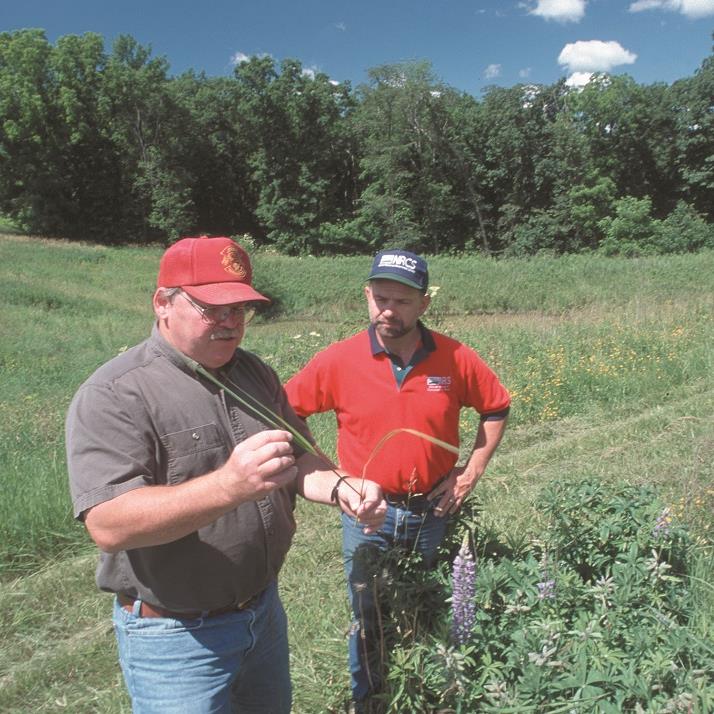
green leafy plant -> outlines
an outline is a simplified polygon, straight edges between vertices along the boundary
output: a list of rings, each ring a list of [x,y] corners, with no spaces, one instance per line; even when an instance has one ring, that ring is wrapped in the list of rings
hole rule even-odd
[[[468,638],[460,632],[459,646],[447,646],[450,584],[447,565],[430,577],[441,582],[444,598],[431,626],[401,640],[393,650],[388,665],[387,711],[432,711],[537,712],[708,711],[714,701],[713,645],[693,623],[694,605],[690,574],[699,555],[687,530],[658,499],[651,487],[583,481],[567,484],[560,481],[549,485],[539,497],[543,510],[543,523],[526,548],[515,554],[506,546],[494,549],[493,533],[474,533],[478,562],[473,606],[476,615]],[[455,530],[473,527],[467,516]]]

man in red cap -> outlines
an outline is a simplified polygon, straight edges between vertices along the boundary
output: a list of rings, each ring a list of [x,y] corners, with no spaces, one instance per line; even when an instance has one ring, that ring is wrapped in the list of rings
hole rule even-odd
[[[114,622],[121,665],[135,712],[243,712],[289,714],[291,706],[286,620],[275,582],[295,529],[293,512],[296,494],[323,503],[335,502],[370,532],[382,522],[386,507],[377,484],[335,473],[315,452],[309,432],[291,409],[275,372],[257,357],[239,347],[255,304],[269,301],[253,288],[249,255],[232,239],[199,237],[180,240],[163,253],[153,300],[156,322],[151,337],[101,366],[78,390],[67,414],[66,437],[69,473],[75,518],[81,519],[101,551],[96,578],[100,589],[115,593]]]

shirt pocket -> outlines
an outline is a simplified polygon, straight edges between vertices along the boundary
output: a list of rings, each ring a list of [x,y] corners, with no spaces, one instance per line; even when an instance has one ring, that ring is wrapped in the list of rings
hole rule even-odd
[[[210,472],[222,466],[229,457],[229,448],[216,424],[211,423],[168,434],[161,437],[161,441],[167,456],[167,483],[179,483]]]

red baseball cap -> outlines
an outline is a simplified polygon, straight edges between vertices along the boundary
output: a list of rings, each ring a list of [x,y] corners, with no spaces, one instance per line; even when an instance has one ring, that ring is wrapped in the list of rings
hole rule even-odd
[[[162,256],[157,279],[157,287],[179,287],[193,298],[210,305],[221,305],[246,301],[257,301],[270,302],[270,300],[252,288],[252,271],[248,254],[243,248],[230,238],[201,236],[196,238],[184,238],[171,245]]]

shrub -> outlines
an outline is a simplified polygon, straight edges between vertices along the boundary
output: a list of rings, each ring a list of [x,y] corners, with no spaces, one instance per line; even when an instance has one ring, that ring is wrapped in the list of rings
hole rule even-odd
[[[506,244],[504,251],[504,257],[515,257],[545,253],[555,253],[562,242],[562,228],[557,219],[551,212],[544,210],[535,210],[524,220],[503,235],[503,239]]]
[[[409,711],[500,712],[507,711],[644,712],[709,711],[714,703],[714,678],[711,667],[712,647],[698,633],[691,620],[694,611],[689,576],[696,555],[691,537],[649,487],[582,482],[571,484],[554,483],[540,495],[545,523],[538,535],[516,555],[506,544],[494,546],[492,533],[473,533],[477,563],[474,626],[462,645],[449,643],[448,574],[445,569],[431,577],[443,583],[444,598],[429,630],[412,631],[391,650],[385,706],[389,712]],[[470,520],[464,516],[457,531]]]
[[[710,224],[687,203],[680,201],[675,208],[659,225],[653,237],[653,247],[658,254],[694,252],[706,248],[714,248],[714,226]]]
[[[689,205],[681,200],[672,212],[662,221],[652,218],[651,213],[651,202],[649,198],[637,199],[625,196],[616,203],[616,216],[603,219],[599,224],[606,236],[600,245],[600,251],[607,255],[621,255],[629,257],[643,255],[664,254],[694,252],[702,249],[714,247],[714,227],[710,224]]]
[[[648,196],[640,199],[628,196],[615,201],[615,217],[609,216],[601,220],[598,224],[605,236],[598,249],[606,255],[620,255],[630,257],[649,254],[654,252],[653,247],[654,236],[657,229],[657,221],[651,217],[652,202]]]

